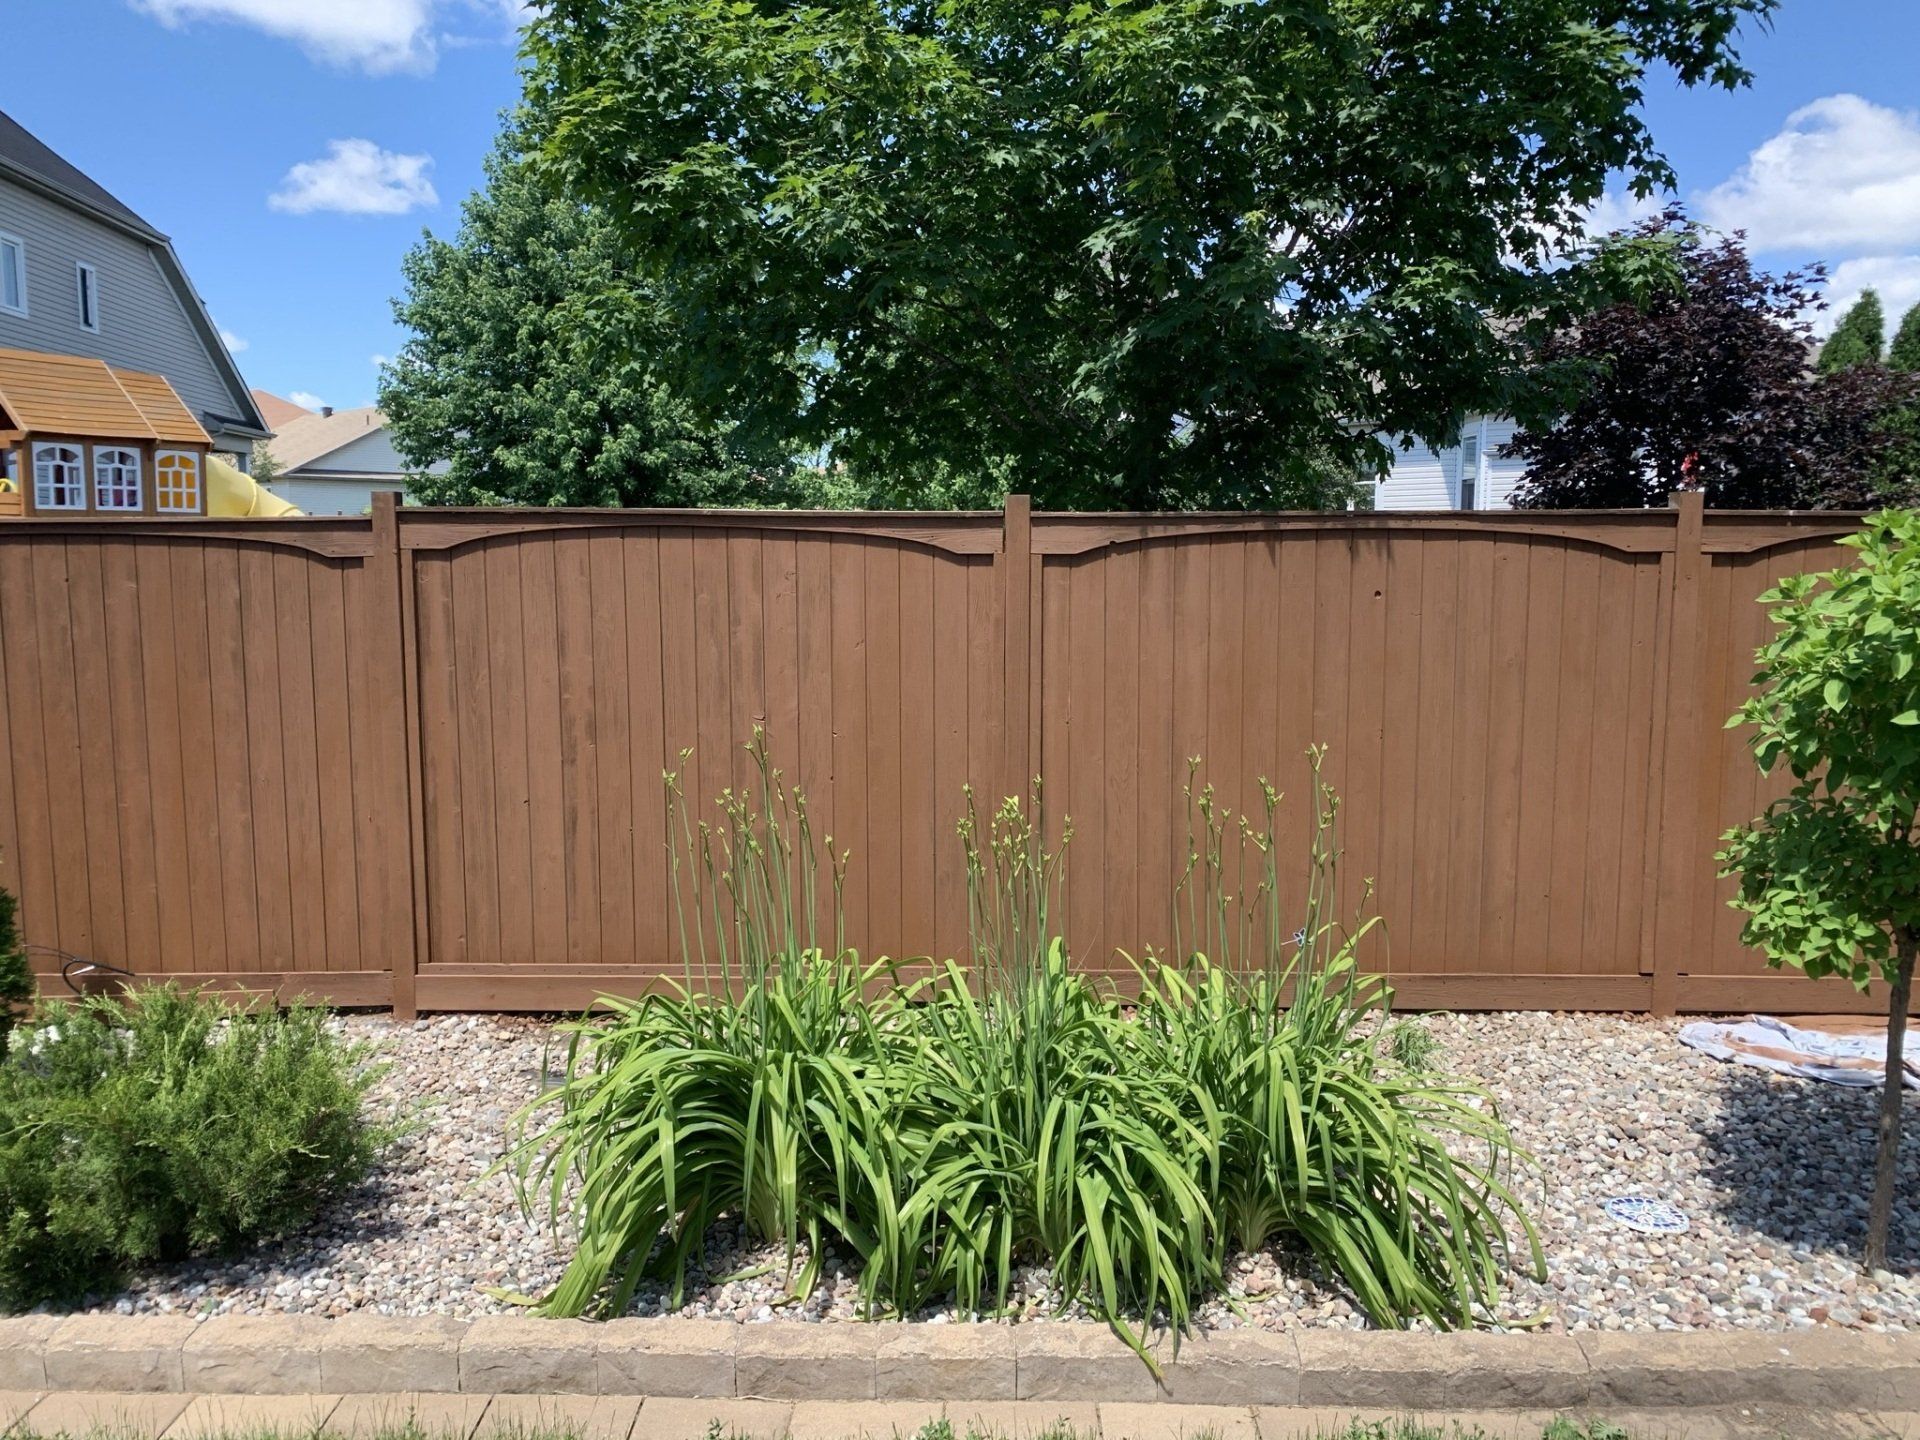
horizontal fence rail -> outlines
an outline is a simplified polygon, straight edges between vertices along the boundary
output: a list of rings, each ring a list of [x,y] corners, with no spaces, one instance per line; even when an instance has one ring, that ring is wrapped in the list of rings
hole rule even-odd
[[[1004,512],[927,514],[398,508],[385,496],[367,520],[20,520],[0,522],[0,883],[20,896],[23,932],[45,974],[66,954],[153,976],[397,1008],[563,1010],[679,976],[663,773],[677,770],[698,816],[753,777],[742,743],[758,726],[835,849],[852,852],[844,896],[848,939],[868,956],[965,956],[968,898],[958,824],[969,784],[983,801],[1041,786],[1048,835],[1073,820],[1061,914],[1077,964],[1127,988],[1132,960],[1171,946],[1173,890],[1188,861],[1190,757],[1228,810],[1258,815],[1260,776],[1287,792],[1278,812],[1281,905],[1300,908],[1313,818],[1305,750],[1326,745],[1326,777],[1341,793],[1342,905],[1356,911],[1369,887],[1384,923],[1362,956],[1410,1006],[1641,1010],[1840,1009],[1874,1005],[1843,986],[1775,975],[1744,947],[1712,858],[1718,835],[1778,793],[1723,722],[1743,697],[1767,622],[1754,598],[1783,575],[1837,564],[1854,515],[1704,513],[1695,494],[1663,512],[1055,516],[1011,497]]]

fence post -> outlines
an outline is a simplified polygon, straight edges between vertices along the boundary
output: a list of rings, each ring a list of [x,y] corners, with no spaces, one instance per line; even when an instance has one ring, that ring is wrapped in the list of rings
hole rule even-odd
[[[416,984],[419,962],[426,949],[426,893],[422,778],[414,601],[411,569],[400,546],[397,493],[384,490],[373,495],[372,520],[374,546],[372,588],[380,633],[372,637],[382,658],[381,688],[391,695],[395,720],[400,728],[399,754],[405,777],[402,819],[407,869],[403,893],[406,898],[406,931],[392,939],[392,1009],[396,1019],[411,1020],[417,1015]]]
[[[1000,557],[1005,640],[1003,694],[1003,716],[1005,748],[1005,794],[1024,796],[1034,773],[1030,726],[1032,606],[1031,583],[1031,497],[1023,494],[1009,494],[1004,503],[1002,543]]]
[[[1658,809],[1658,866],[1652,932],[1652,1011],[1666,1017],[1676,1012],[1681,968],[1690,961],[1695,941],[1692,922],[1698,902],[1698,886],[1711,883],[1706,836],[1701,827],[1704,703],[1701,625],[1707,566],[1703,543],[1704,497],[1698,490],[1672,493],[1668,502],[1677,514],[1668,613],[1664,731],[1656,802]]]

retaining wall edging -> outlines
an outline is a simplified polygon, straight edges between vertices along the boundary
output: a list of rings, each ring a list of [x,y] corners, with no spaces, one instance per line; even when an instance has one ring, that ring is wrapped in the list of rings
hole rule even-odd
[[[1159,1381],[1111,1331],[1090,1323],[1046,1322],[1005,1325],[736,1323],[692,1320],[555,1321],[528,1317],[181,1317],[33,1315],[0,1319],[0,1389],[245,1394],[416,1392],[619,1394],[710,1399],[1141,1402],[1399,1409],[1576,1410],[1589,1404],[1634,1409],[1763,1404],[1831,1409],[1920,1411],[1920,1336],[1849,1332],[1529,1335],[1247,1330],[1208,1333],[1156,1345]]]

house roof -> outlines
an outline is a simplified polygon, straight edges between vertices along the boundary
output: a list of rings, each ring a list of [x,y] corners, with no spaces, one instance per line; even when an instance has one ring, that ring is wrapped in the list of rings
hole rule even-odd
[[[268,426],[276,430],[296,420],[313,416],[315,412],[271,392],[256,388],[250,391],[251,396]]]
[[[237,437],[263,437],[270,432],[202,299],[190,281],[169,239],[74,165],[66,161],[6,113],[0,111],[0,177],[10,178],[153,246],[154,259],[176,295],[209,360],[224,379],[242,415],[233,417],[208,412],[204,417],[222,431]]]
[[[334,411],[331,415],[306,413],[279,428],[268,448],[283,474],[307,466],[359,438],[376,432],[387,425],[387,417],[376,406]]]
[[[30,175],[93,209],[108,213],[125,225],[138,230],[153,240],[165,240],[163,235],[96,182],[61,157],[4,112],[0,112],[0,166]]]
[[[163,377],[140,372],[117,371],[97,359],[0,348],[0,407],[17,427],[31,434],[124,440],[154,440],[208,444],[210,439]]]

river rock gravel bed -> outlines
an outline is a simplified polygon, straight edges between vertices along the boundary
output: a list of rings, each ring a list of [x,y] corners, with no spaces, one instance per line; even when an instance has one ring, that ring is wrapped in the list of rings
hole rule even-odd
[[[1678,1044],[1678,1022],[1591,1015],[1515,1013],[1424,1017],[1445,1068],[1486,1083],[1539,1166],[1518,1188],[1541,1233],[1549,1279],[1511,1283],[1498,1319],[1545,1330],[1920,1328],[1920,1155],[1909,1145],[1895,1218],[1895,1271],[1862,1276],[1855,1258],[1863,1229],[1877,1090],[1849,1090],[1714,1061]],[[494,1169],[511,1114],[537,1091],[551,1026],[543,1019],[452,1015],[408,1023],[362,1014],[335,1023],[375,1045],[388,1068],[370,1101],[384,1113],[410,1113],[413,1126],[367,1182],[296,1235],[244,1258],[164,1266],[94,1308],[129,1313],[480,1314],[510,1309],[509,1294],[537,1294],[558,1279],[565,1252],[541,1221],[519,1213],[510,1178]],[[859,1317],[852,1271],[830,1254],[815,1292],[795,1303],[782,1287],[783,1255],[724,1228],[708,1235],[703,1269],[690,1279],[680,1315],[741,1320],[840,1321]],[[1277,1251],[1237,1258],[1226,1297],[1201,1304],[1197,1318],[1206,1327],[1355,1328],[1365,1324],[1348,1294],[1301,1257]],[[1602,1202],[1622,1193],[1657,1197],[1682,1207],[1691,1228],[1671,1238],[1636,1234],[1604,1215]],[[1014,1318],[1067,1317],[1043,1267],[1025,1271],[1013,1299]],[[669,1314],[664,1296],[652,1289],[636,1297],[636,1314]]]

